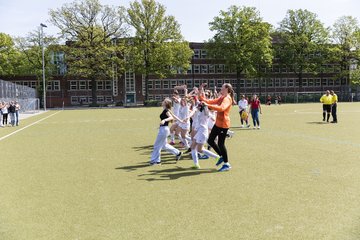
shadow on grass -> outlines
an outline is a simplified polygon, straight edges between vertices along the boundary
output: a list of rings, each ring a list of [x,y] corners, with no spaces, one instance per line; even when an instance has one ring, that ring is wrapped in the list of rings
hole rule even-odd
[[[133,147],[131,148],[134,149],[136,151],[153,150],[151,149],[153,149],[153,145],[147,145],[143,146],[139,146]]]
[[[329,124],[329,122],[319,121],[315,121],[311,122],[305,122],[308,124]]]
[[[168,169],[154,169],[150,170],[148,174],[141,174],[137,176],[142,177],[147,177],[143,179],[142,178],[138,180],[153,181],[176,180],[183,177],[195,176],[197,175],[209,173],[215,173],[218,171],[215,169],[199,169],[195,170],[190,168],[185,168],[179,167],[177,166],[176,168]],[[160,166],[154,166],[156,168]]]
[[[231,127],[231,130],[238,131],[253,130],[255,130],[251,127]]]

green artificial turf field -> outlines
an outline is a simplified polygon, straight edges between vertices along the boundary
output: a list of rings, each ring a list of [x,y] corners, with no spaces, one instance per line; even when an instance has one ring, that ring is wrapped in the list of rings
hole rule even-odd
[[[0,128],[0,240],[84,240],[153,239],[280,239],[288,240],[313,239],[355,240],[360,238],[360,103],[340,103],[338,107],[338,124],[322,124],[322,104],[307,104],[272,106],[263,106],[263,113],[260,117],[262,130],[241,129],[236,106],[232,111],[232,124],[235,135],[226,142],[232,168],[230,172],[216,173],[215,160],[200,160],[201,170],[190,169],[192,162],[189,157],[185,157],[176,165],[174,156],[164,153],[161,166],[149,166],[148,161],[156,136],[161,108],[110,109],[50,111],[22,121],[18,128]]]

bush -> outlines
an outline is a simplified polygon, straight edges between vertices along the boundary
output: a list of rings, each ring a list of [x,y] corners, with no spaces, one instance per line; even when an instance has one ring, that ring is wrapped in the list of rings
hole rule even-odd
[[[116,102],[115,106],[123,106],[123,101],[118,101],[120,102]]]
[[[160,106],[161,104],[161,102],[157,100],[147,100],[145,101],[144,102],[144,106],[150,107],[153,106]]]

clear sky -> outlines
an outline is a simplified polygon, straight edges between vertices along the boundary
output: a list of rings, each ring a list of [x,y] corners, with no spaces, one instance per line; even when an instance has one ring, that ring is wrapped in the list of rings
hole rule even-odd
[[[218,15],[220,10],[225,10],[232,5],[243,5],[256,7],[260,12],[261,17],[266,21],[277,27],[279,22],[284,18],[288,9],[307,9],[317,14],[319,18],[326,26],[331,26],[340,16],[349,15],[355,17],[360,21],[360,0],[262,0],[159,0],[157,1],[166,6],[168,15],[174,15],[177,21],[180,23],[182,32],[186,40],[194,42],[201,42],[212,37],[212,33],[209,29],[208,23],[213,20],[214,17]],[[24,36],[29,32],[37,28],[41,22],[49,25],[45,31],[49,34],[56,35],[58,30],[48,22],[49,17],[48,13],[50,9],[54,9],[59,8],[62,4],[72,2],[72,0],[0,0],[0,31],[15,36]],[[101,0],[101,4],[128,6],[130,1],[126,0]]]

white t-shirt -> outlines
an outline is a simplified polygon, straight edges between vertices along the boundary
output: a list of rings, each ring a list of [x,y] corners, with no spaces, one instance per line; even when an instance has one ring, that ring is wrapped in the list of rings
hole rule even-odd
[[[180,102],[180,100],[182,99],[178,98],[176,103],[176,101],[173,101],[173,113],[176,114],[174,115],[178,117],[179,115],[180,105],[181,107]]]
[[[242,99],[238,102],[239,110],[239,111],[243,110],[247,110],[248,106],[248,101],[246,99]]]

